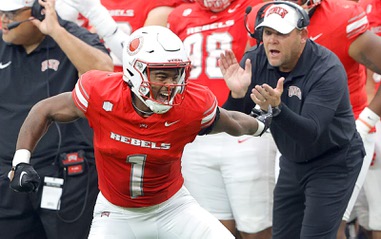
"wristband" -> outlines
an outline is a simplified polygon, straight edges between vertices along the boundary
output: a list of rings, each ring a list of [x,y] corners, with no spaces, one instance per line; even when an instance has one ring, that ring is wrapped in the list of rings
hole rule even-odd
[[[258,125],[258,127],[256,131],[253,135],[254,136],[260,136],[262,133],[265,127],[265,124],[258,120],[257,119]]]
[[[364,131],[369,132],[375,125],[378,121],[379,121],[380,117],[370,109],[367,107],[363,109],[363,110],[360,114],[357,121],[360,122],[361,122],[361,126],[358,124],[357,123],[357,127],[361,127]]]
[[[20,163],[25,163],[29,164],[30,162],[31,152],[29,150],[25,149],[19,149],[18,151],[17,149],[14,155],[12,163],[12,167],[14,167]]]

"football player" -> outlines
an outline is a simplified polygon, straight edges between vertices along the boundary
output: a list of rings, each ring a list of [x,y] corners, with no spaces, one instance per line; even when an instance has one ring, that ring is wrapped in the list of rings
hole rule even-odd
[[[31,153],[49,125],[53,121],[66,122],[86,117],[94,132],[94,150],[99,180],[100,193],[97,200],[89,238],[161,238],[165,239],[186,238],[234,238],[232,234],[214,217],[198,204],[183,185],[183,178],[181,172],[181,155],[186,144],[192,142],[197,134],[225,132],[236,136],[244,134],[260,136],[268,129],[272,118],[271,106],[267,113],[254,118],[240,112],[228,111],[218,106],[215,96],[205,87],[188,81],[190,64],[181,40],[166,27],[156,26],[149,26],[136,30],[125,43],[123,51],[123,72],[88,71],[79,79],[74,90],[39,102],[32,109],[21,127],[13,162],[18,162],[10,173],[11,185],[14,190],[27,191],[39,183],[34,169],[28,162]]]

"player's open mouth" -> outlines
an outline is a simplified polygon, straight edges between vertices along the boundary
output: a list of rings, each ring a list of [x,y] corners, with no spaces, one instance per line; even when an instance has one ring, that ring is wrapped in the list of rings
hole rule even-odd
[[[163,104],[168,104],[169,102],[169,100],[170,96],[169,91],[160,91],[157,96],[156,98],[156,102],[157,101]]]

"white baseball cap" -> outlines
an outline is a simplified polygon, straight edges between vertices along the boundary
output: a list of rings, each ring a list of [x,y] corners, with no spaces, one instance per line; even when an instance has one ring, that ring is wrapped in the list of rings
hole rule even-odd
[[[32,7],[32,6],[35,1],[36,0],[0,0],[0,11],[12,11],[20,9],[26,7]]]
[[[282,34],[287,34],[289,33],[296,28],[298,28],[297,25],[298,21],[300,17],[296,9],[292,7],[285,4],[275,4],[266,10],[263,22],[258,25],[255,29],[256,30],[261,27],[268,27],[273,29]]]

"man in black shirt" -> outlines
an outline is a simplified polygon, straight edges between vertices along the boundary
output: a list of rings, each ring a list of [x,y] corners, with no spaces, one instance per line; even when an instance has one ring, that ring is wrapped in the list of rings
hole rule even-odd
[[[34,189],[38,193],[21,193],[12,191],[9,187],[8,171],[19,162],[12,163],[18,132],[31,107],[40,100],[73,89],[79,75],[91,69],[112,70],[113,65],[106,49],[97,36],[79,27],[75,24],[58,19],[54,10],[54,0],[39,1],[23,0],[0,0],[0,13],[2,24],[0,47],[0,159],[0,238],[39,238],[87,238],[92,218],[93,208],[98,192],[92,141],[92,132],[85,119],[67,124],[55,124],[40,141],[39,145],[34,149],[33,157],[29,159],[30,152],[22,151],[15,153],[22,156],[23,163],[32,164],[41,178],[41,184]]]
[[[336,238],[336,234],[360,170],[365,153],[361,138],[356,130],[355,122],[350,103],[345,70],[336,55],[330,51],[308,39],[306,26],[310,23],[308,16],[297,4],[279,2],[267,9],[263,22],[257,26],[256,30],[262,30],[263,44],[257,48],[248,51],[244,56],[240,67],[232,51],[227,51],[221,55],[220,67],[231,93],[224,107],[233,110],[248,112],[255,104],[265,111],[270,104],[273,108],[274,119],[270,129],[279,150],[282,155],[280,159],[280,173],[274,193],[273,232],[273,239],[284,238]]]

